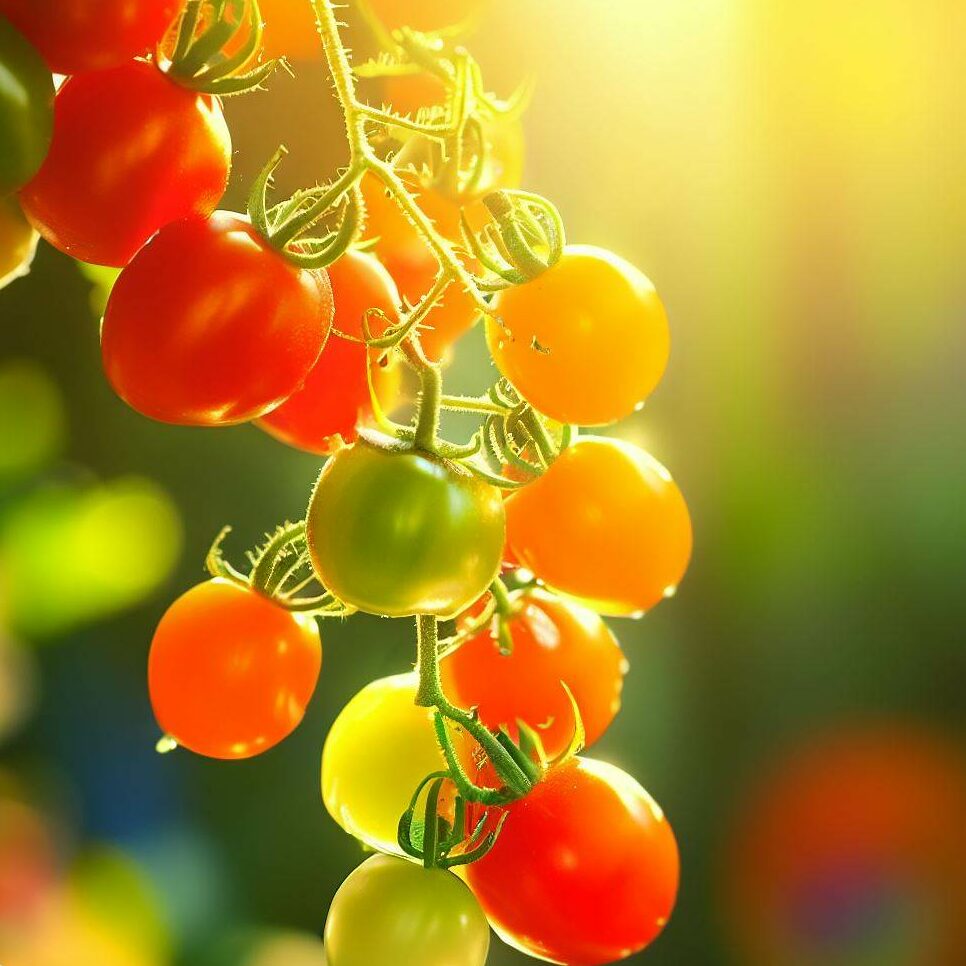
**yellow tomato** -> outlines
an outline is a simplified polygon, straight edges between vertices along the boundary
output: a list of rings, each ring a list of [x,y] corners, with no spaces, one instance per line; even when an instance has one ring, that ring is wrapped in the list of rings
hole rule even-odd
[[[343,829],[373,848],[386,852],[402,854],[397,842],[398,823],[419,783],[432,772],[446,769],[445,760],[436,740],[432,710],[414,705],[417,682],[415,674],[401,674],[372,682],[355,695],[340,713],[329,732],[322,754],[322,792],[324,804],[332,817]]]

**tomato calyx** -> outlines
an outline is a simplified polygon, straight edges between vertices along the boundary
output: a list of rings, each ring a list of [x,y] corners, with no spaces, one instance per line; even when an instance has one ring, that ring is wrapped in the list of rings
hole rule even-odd
[[[449,869],[457,866],[471,864],[486,855],[496,842],[507,816],[505,812],[500,815],[495,825],[487,831],[490,814],[485,808],[472,829],[466,832],[467,808],[465,799],[458,793],[454,799],[452,821],[440,814],[440,795],[445,783],[451,780],[449,773],[440,771],[429,774],[415,790],[409,806],[400,819],[398,830],[398,844],[407,855],[422,862],[426,869],[438,868]],[[420,797],[428,785],[425,804],[420,809]]]
[[[362,170],[350,167],[333,181],[311,188],[298,190],[289,198],[272,206],[268,205],[268,193],[274,172],[287,154],[287,148],[280,146],[262,169],[252,186],[247,203],[247,210],[253,225],[271,246],[293,265],[301,269],[318,270],[330,265],[343,255],[356,240],[361,230],[364,214],[364,204],[359,186]]]
[[[455,412],[483,414],[485,418],[461,461],[464,466],[479,477],[502,489],[509,490],[520,488],[543,474],[562,452],[571,444],[577,433],[577,427],[553,422],[535,410],[506,379],[501,379],[482,396],[441,395],[440,408]]]
[[[263,24],[258,0],[188,0],[174,33],[174,47],[169,56],[165,56],[164,44],[160,45],[156,55],[157,62],[173,81],[192,90],[217,96],[231,96],[259,88],[278,67],[287,65],[284,59],[274,59],[259,63],[262,47]]]
[[[564,225],[558,210],[549,200],[535,193],[518,190],[502,189],[486,195],[483,200],[492,220],[477,232],[470,225],[465,210],[461,211],[461,231],[467,246],[477,260],[491,273],[491,277],[480,279],[478,284],[483,291],[494,292],[512,286],[525,284],[551,268],[560,260],[566,243]]]
[[[205,559],[205,565],[211,577],[219,577],[260,593],[285,610],[319,618],[346,617],[355,612],[354,608],[340,601],[319,584],[311,563],[306,542],[304,521],[283,523],[257,548],[246,553],[251,568],[247,575],[235,568],[224,556],[222,544],[231,530],[230,526],[223,527],[213,542]],[[322,591],[308,596],[304,593],[314,582]]]

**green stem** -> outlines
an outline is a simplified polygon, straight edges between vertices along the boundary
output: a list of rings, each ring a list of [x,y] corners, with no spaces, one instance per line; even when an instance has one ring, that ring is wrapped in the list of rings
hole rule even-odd
[[[443,693],[439,669],[437,617],[431,615],[417,615],[417,660],[418,684],[415,702],[418,707],[434,707],[445,717],[466,730],[477,741],[492,763],[498,774],[512,792],[519,796],[525,795],[532,786],[532,782],[492,732],[474,715],[452,704]]]
[[[507,408],[485,397],[475,397],[443,394],[440,398],[440,404],[442,408],[459,412],[477,412],[498,415],[503,415],[507,413]]]

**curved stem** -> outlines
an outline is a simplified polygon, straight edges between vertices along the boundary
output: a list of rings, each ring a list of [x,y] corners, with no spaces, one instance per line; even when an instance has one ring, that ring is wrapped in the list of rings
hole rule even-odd
[[[417,620],[417,667],[419,680],[415,702],[419,706],[436,708],[441,715],[463,728],[477,741],[492,763],[498,774],[512,792],[519,796],[526,794],[532,785],[530,778],[524,774],[515,760],[497,738],[475,715],[452,704],[443,693],[439,670],[438,637],[437,617],[431,615],[418,615]]]

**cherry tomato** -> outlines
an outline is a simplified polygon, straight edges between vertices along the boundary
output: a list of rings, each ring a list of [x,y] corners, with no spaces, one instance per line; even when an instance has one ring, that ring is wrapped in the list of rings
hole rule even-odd
[[[170,606],[159,623],[151,645],[148,673],[151,704],[160,727],[181,745],[197,753],[218,759],[241,759],[255,756],[283,740],[299,725],[315,689],[321,666],[321,643],[315,619],[286,610],[258,592],[218,577],[189,589]]]
[[[133,61],[123,66],[71,78],[59,89],[55,103],[54,135],[50,151],[37,176],[22,190],[21,199],[27,215],[49,243],[79,260],[118,267],[126,265],[150,237],[166,224],[191,214],[210,215],[224,192],[230,170],[231,138],[218,100],[180,87],[149,62]]]
[[[50,72],[34,48],[0,15],[0,152],[0,196],[18,189],[33,177],[39,169],[49,148],[53,126],[54,87]]]
[[[467,879],[495,930],[510,944],[531,955],[575,966],[594,966],[627,957],[648,945],[664,929],[674,905],[679,880],[679,859],[674,835],[660,808],[633,778],[610,764],[578,757],[552,769],[527,796],[508,806],[508,817],[492,851],[467,868]]]
[[[577,598],[601,613],[624,616],[643,613],[675,590],[686,570],[692,547],[691,522],[684,499],[666,469],[646,452],[624,441],[595,437],[582,437],[560,455],[543,476],[511,494],[506,503],[508,544],[520,563],[555,590]]]
[[[422,32],[430,32],[465,23],[478,16],[486,6],[486,0],[370,0],[370,6],[374,14],[387,29],[394,29],[406,26]]]
[[[333,898],[325,926],[325,953],[328,966],[485,966],[489,945],[489,926],[477,902],[463,881],[445,869],[427,869],[395,856],[377,855],[369,858],[352,872]]]
[[[0,12],[19,28],[38,49],[55,73],[70,74],[113,67],[139,55],[149,53],[161,41],[181,5],[177,0],[0,0]]]
[[[373,849],[402,854],[397,841],[398,823],[419,783],[433,772],[447,769],[435,735],[432,709],[415,706],[417,679],[415,674],[409,673],[376,680],[357,693],[341,711],[329,731],[322,753],[321,786],[325,807],[338,825]],[[465,757],[468,763],[472,752],[467,745]],[[459,732],[453,730],[453,740],[461,740]]]
[[[369,350],[360,342],[344,338],[333,332],[302,388],[259,421],[260,427],[286,443],[314,453],[329,454],[343,442],[355,441],[357,424],[371,420],[372,408],[367,365],[379,399],[390,409],[399,387],[399,372],[397,366],[383,367],[376,364],[379,350]],[[393,320],[398,318],[399,296],[391,276],[375,257],[364,252],[350,250],[328,268],[335,308],[334,329],[358,339],[363,339],[363,316],[369,308],[380,308]],[[380,332],[379,326],[372,323],[374,332]]]
[[[39,236],[25,218],[14,196],[0,198],[0,290],[12,281],[28,273],[34,257]]]
[[[513,732],[518,718],[537,730],[551,758],[566,750],[575,729],[571,704],[561,683],[567,684],[574,696],[584,724],[587,745],[599,739],[620,709],[620,695],[627,664],[616,639],[599,615],[577,604],[538,590],[519,598],[520,609],[508,622],[513,648],[511,654],[503,655],[489,627],[471,639],[440,663],[445,694],[462,707],[477,707],[482,721],[494,730],[506,724]]]
[[[307,536],[313,563],[322,584],[341,600],[365,612],[394,617],[422,614],[452,617],[482,595],[499,571],[505,535],[505,516],[500,492],[447,460],[410,450],[394,451],[361,441],[334,454],[322,471],[308,507]]]
[[[367,209],[366,239],[376,239],[375,253],[394,279],[401,295],[414,305],[431,287],[438,271],[438,264],[423,240],[405,218],[374,176],[368,175],[360,182]],[[426,318],[421,335],[423,349],[431,360],[440,362],[455,341],[473,325],[479,313],[471,297],[454,283],[447,289],[443,299]],[[436,190],[412,186],[418,193],[420,206],[444,236],[454,241],[460,240],[459,208]],[[473,223],[480,223],[485,216],[478,206],[467,211]]]
[[[259,418],[298,389],[322,351],[332,318],[332,296],[326,273],[296,269],[268,245],[242,215],[218,211],[209,218],[193,217],[171,224],[157,234],[120,275],[110,295],[102,328],[102,354],[107,377],[120,397],[144,415],[166,422],[188,425],[224,425]]]
[[[530,282],[499,292],[493,305],[500,320],[487,319],[487,341],[496,367],[536,409],[561,422],[595,426],[611,423],[635,411],[654,388],[665,370],[669,352],[669,337],[666,313],[650,281],[629,263],[608,251],[590,246],[567,246],[559,263]]]

